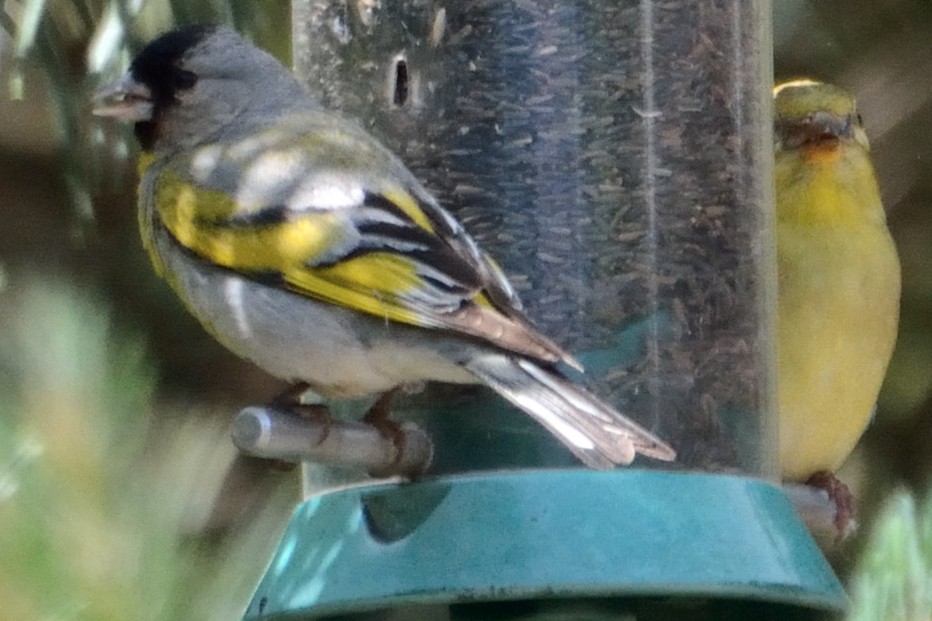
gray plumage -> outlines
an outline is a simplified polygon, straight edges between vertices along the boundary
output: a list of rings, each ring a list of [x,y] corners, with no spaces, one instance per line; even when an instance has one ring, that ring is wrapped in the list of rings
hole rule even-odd
[[[597,469],[630,463],[637,453],[669,461],[676,455],[667,444],[555,370],[558,361],[577,366],[575,359],[531,325],[504,274],[451,215],[444,210],[393,154],[353,123],[321,109],[283,66],[227,28],[195,25],[153,40],[135,59],[128,75],[101,93],[116,103],[98,108],[97,113],[134,121],[141,146],[154,157],[141,179],[139,209],[143,237],[153,261],[194,315],[229,349],[282,379],[305,382],[329,398],[359,397],[388,391],[402,384],[423,382],[484,383],[541,423],[586,464]]]

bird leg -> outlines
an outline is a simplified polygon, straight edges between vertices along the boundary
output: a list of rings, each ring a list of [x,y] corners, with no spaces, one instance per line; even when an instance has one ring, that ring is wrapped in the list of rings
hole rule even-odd
[[[405,433],[400,424],[391,419],[391,404],[399,389],[394,388],[381,395],[369,409],[363,418],[363,422],[376,428],[382,435],[391,440],[395,450],[396,458],[400,459],[404,453],[405,443]]]
[[[303,382],[296,382],[274,397],[270,402],[271,405],[290,406],[300,403],[301,398],[310,388],[310,384]]]
[[[269,404],[272,408],[299,416],[301,418],[321,423],[328,434],[332,420],[329,410],[325,405],[317,404],[306,404],[301,402],[302,396],[311,388],[310,384],[303,382],[296,382],[274,397]]]
[[[836,510],[834,522],[839,538],[844,539],[857,527],[857,514],[856,499],[846,484],[840,480],[831,472],[824,470],[815,473],[806,481],[807,485],[823,490],[828,494],[829,498],[835,504]]]
[[[400,435],[401,429],[399,424],[391,419],[391,404],[394,397],[398,390],[397,388],[393,388],[380,396],[369,409],[362,420],[366,423],[378,429],[386,436],[395,439]]]

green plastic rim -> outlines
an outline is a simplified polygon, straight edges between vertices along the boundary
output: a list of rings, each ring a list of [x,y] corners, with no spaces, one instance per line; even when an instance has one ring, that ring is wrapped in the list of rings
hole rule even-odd
[[[335,491],[306,501],[297,508],[277,550],[247,609],[244,620],[314,618],[415,604],[447,604],[545,599],[677,597],[758,602],[826,612],[842,612],[848,602],[842,587],[780,489],[762,481],[735,476],[632,470],[601,472],[585,470],[547,470],[446,477],[407,484],[377,485]]]

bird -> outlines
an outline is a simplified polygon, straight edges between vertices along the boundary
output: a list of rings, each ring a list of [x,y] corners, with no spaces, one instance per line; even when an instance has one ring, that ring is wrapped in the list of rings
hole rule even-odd
[[[673,448],[560,371],[560,363],[582,369],[572,356],[533,326],[504,272],[394,154],[353,121],[323,108],[280,62],[224,25],[195,24],[164,33],[143,47],[123,76],[96,92],[94,114],[132,123],[139,147],[138,217],[143,244],[156,270],[211,335],[230,350],[275,376],[333,400],[385,395],[401,387],[431,381],[461,384],[484,384],[539,422],[588,467],[602,469],[630,463],[639,454],[667,462],[676,459]]]
[[[854,501],[848,488],[833,475],[846,460],[870,422],[896,339],[901,285],[898,255],[887,224],[867,139],[854,97],[835,85],[807,79],[783,82],[774,88],[774,121],[778,303],[777,314],[779,457],[782,480],[807,483],[826,489],[840,504],[836,526],[848,519],[841,510]]]

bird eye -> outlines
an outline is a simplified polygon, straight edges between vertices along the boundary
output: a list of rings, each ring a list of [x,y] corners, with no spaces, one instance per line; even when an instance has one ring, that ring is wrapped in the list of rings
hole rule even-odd
[[[173,77],[174,85],[177,89],[184,90],[192,88],[198,80],[197,75],[190,71],[178,69],[174,72]]]

